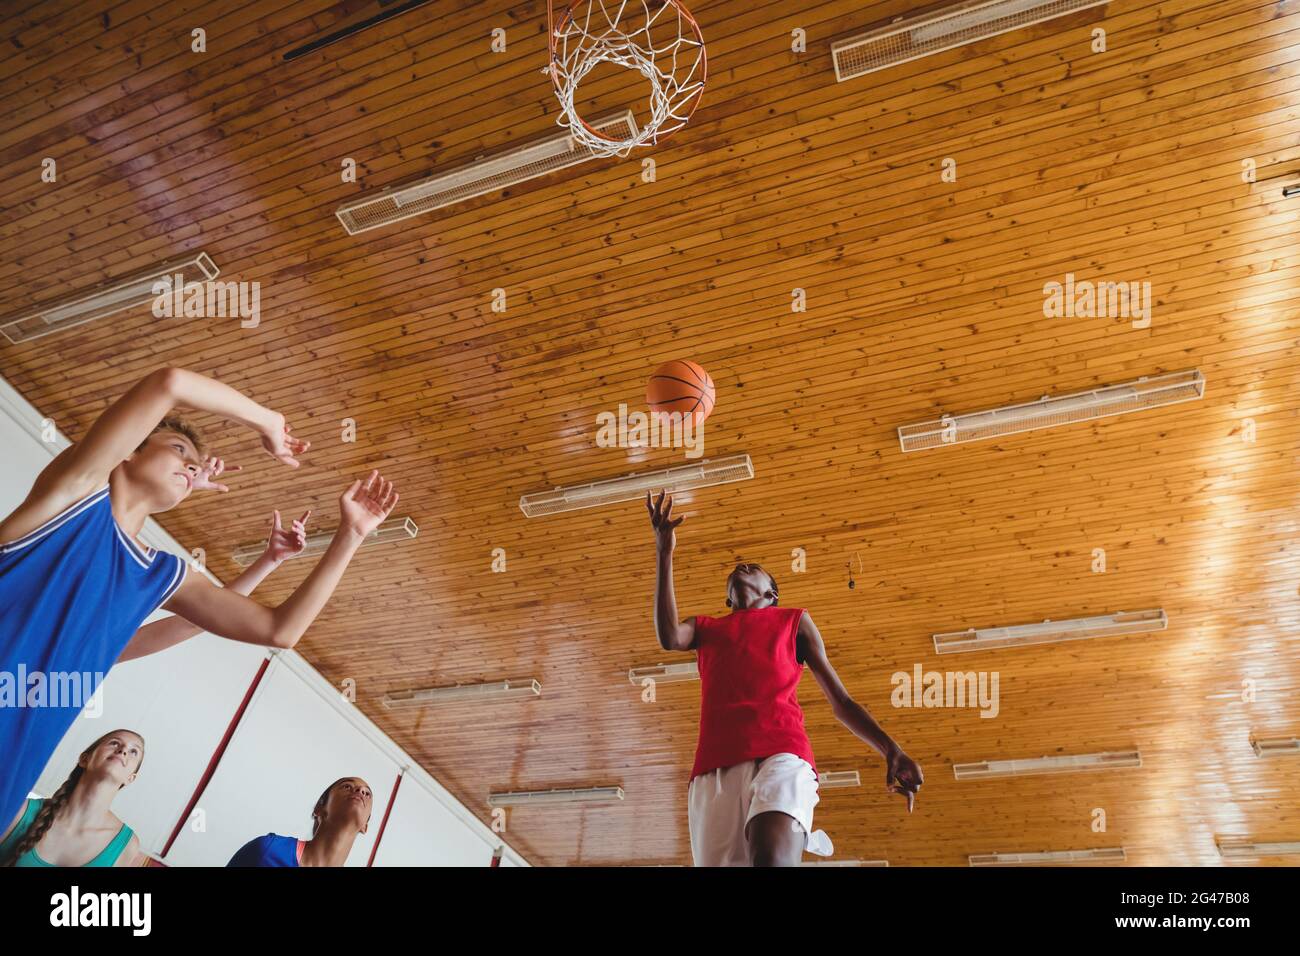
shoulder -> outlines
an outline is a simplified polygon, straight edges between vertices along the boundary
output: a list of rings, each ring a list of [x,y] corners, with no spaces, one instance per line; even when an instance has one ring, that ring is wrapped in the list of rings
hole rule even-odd
[[[40,798],[29,798],[23,805],[5,830],[0,834],[0,838],[6,839],[16,834],[21,829],[25,829],[39,812],[44,800]]]
[[[231,867],[246,866],[261,866],[263,856],[270,847],[274,845],[274,841],[285,839],[272,833],[252,838],[236,852],[227,865]]]
[[[148,857],[143,853],[138,836],[127,826],[126,829],[130,836],[114,864],[118,867],[133,867],[144,866],[148,864]]]
[[[37,485],[20,505],[6,517],[0,518],[0,547],[11,551],[20,546],[25,547],[72,523],[79,524],[89,519],[80,516],[99,513],[111,514],[107,484],[43,489],[39,478]],[[108,503],[96,510],[101,501]]]

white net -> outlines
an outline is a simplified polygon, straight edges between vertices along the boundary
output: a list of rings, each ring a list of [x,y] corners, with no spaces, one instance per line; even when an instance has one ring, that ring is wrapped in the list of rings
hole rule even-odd
[[[567,127],[574,139],[598,155],[626,157],[633,148],[656,143],[685,124],[698,104],[707,78],[707,59],[700,28],[688,11],[673,0],[579,0],[552,24],[550,72],[561,107],[559,125]],[[580,83],[599,63],[607,63],[639,71],[651,85],[647,121],[624,139],[613,138],[593,128],[580,115],[575,101]]]

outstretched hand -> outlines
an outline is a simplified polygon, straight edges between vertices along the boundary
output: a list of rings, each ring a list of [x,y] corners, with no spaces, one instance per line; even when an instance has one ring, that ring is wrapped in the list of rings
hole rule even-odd
[[[672,520],[671,515],[673,499],[664,491],[652,502],[651,493],[647,490],[646,505],[656,537],[656,544],[659,551],[671,551],[675,546],[675,530],[684,520],[684,516]]]
[[[283,417],[277,414],[273,426],[262,435],[262,445],[272,457],[293,468],[299,467],[300,463],[296,456],[301,455],[309,449],[310,443],[291,435],[291,429]]]
[[[906,796],[909,814],[912,811],[916,795],[923,781],[923,774],[919,765],[899,749],[895,749],[887,756],[886,788],[891,792]]]
[[[388,516],[399,499],[391,481],[383,480],[377,470],[372,470],[364,484],[358,478],[340,498],[340,529],[348,529],[362,537],[372,533]]]
[[[205,459],[199,471],[193,476],[192,491],[213,490],[224,493],[229,491],[228,486],[215,480],[225,472],[236,472],[242,470],[242,466],[227,466],[222,458],[210,456]]]
[[[300,553],[304,549],[306,541],[306,523],[312,513],[309,509],[302,517],[293,521],[290,529],[284,529],[281,524],[281,514],[277,509],[273,514],[270,533],[264,555],[274,561],[279,563]]]

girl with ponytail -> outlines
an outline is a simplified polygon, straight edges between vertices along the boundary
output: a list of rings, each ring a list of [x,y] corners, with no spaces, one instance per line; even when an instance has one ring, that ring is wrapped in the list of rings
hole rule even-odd
[[[137,835],[110,811],[115,794],[135,780],[143,761],[144,739],[132,731],[118,729],[99,738],[83,751],[66,781],[46,800],[30,798],[0,840],[0,867],[54,866],[83,867],[138,866],[146,864],[148,857],[141,851]]]

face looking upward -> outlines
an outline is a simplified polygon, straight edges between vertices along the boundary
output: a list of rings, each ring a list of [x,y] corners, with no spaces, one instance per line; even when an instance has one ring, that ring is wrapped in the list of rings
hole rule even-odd
[[[318,823],[323,824],[325,820],[350,820],[358,832],[364,834],[367,830],[372,808],[372,791],[363,779],[353,777],[340,779],[331,788],[324,801],[324,805],[317,813]]]
[[[188,497],[193,487],[194,480],[202,467],[202,460],[192,441],[186,436],[174,431],[162,430],[154,433],[121,465],[133,485],[137,486],[151,503],[150,511],[156,513],[174,508]]]
[[[741,563],[737,567],[728,578],[728,597],[731,607],[737,610],[756,609],[771,606],[777,603],[778,597],[775,582],[767,572],[758,565]]]
[[[144,740],[137,734],[123,729],[107,735],[79,761],[87,778],[105,778],[116,782],[120,788],[132,783],[135,779],[143,760],[144,752]]]

